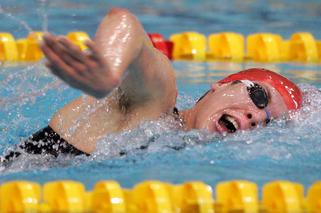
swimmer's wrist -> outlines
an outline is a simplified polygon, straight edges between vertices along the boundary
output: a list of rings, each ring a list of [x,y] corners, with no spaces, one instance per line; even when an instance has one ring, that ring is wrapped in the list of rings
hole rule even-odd
[[[115,75],[110,75],[104,83],[96,88],[91,92],[89,92],[89,95],[93,96],[98,99],[100,99],[104,98],[110,94],[113,90],[119,86],[121,82],[121,78],[119,76]]]

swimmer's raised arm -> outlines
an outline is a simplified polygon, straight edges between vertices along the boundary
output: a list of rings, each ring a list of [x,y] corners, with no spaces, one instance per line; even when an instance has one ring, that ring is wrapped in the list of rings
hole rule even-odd
[[[120,85],[123,92],[132,98],[139,102],[140,99],[163,97],[170,94],[171,100],[171,105],[175,104],[176,94],[176,90],[175,77],[170,63],[166,57],[153,48],[148,38],[137,18],[126,10],[117,8],[110,11],[108,15],[104,18],[98,28],[93,42],[89,40],[86,44],[90,50],[88,55],[63,37],[58,37],[48,34],[44,38],[44,42],[42,48],[48,60],[47,66],[51,69],[53,73],[70,85],[85,92],[86,93],[97,98],[105,97],[116,87]]]
[[[67,104],[55,113],[49,123],[50,127],[59,135],[79,150],[89,153],[93,151],[97,140],[109,133],[115,132],[136,127],[141,121],[156,119],[165,113],[172,113],[175,106],[177,93],[175,76],[169,59],[159,51],[154,48],[143,28],[135,16],[125,9],[112,9],[102,21],[97,30],[94,41],[88,41],[89,54],[84,53],[80,49],[65,38],[47,34],[44,38],[42,49],[48,60],[48,66],[53,73],[70,85],[96,98],[109,97],[97,105],[95,98],[79,98]]]

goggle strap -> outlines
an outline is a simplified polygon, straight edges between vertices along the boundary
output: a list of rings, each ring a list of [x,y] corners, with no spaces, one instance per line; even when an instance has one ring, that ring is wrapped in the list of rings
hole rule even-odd
[[[265,109],[264,107],[264,110],[266,114],[267,120],[270,120],[271,118],[271,114],[266,107]]]

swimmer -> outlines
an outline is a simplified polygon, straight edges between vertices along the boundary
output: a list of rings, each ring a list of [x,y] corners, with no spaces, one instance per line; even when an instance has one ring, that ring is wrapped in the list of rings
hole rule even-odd
[[[183,129],[187,131],[193,129],[202,129],[212,132],[218,132],[224,134],[254,128],[259,125],[265,125],[272,119],[285,115],[291,110],[296,110],[301,107],[302,99],[302,93],[296,85],[284,77],[271,71],[256,68],[243,71],[231,75],[211,85],[211,89],[204,94],[192,108],[181,111],[177,110],[176,106],[177,91],[175,75],[170,62],[167,57],[153,47],[141,24],[134,15],[125,9],[115,8],[110,11],[100,24],[93,40],[85,42],[89,51],[83,52],[64,37],[58,37],[51,34],[46,34],[43,39],[42,49],[47,59],[46,65],[51,71],[55,75],[71,86],[82,91],[89,96],[85,98],[79,98],[69,103],[55,113],[47,127],[41,130],[19,145],[16,150],[9,152],[2,160],[7,161],[21,154],[21,150],[33,154],[46,154],[57,156],[61,153],[78,155],[83,154],[89,154],[95,151],[97,141],[105,135],[137,127],[141,122],[156,119],[165,114],[171,115],[179,120]],[[78,119],[88,112],[88,108],[93,108],[97,100],[105,98],[99,106],[84,119]]]

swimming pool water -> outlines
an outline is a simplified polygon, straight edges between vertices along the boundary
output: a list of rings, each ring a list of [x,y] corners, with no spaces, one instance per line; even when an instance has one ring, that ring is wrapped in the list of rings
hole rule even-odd
[[[286,64],[260,64],[250,63],[242,64],[223,62],[202,63],[190,62],[173,62],[180,92],[177,105],[179,109],[190,107],[209,87],[209,83],[236,71],[251,67],[265,67],[281,73],[298,83],[305,93],[304,106],[292,121],[280,120],[274,121],[266,128],[259,128],[253,131],[244,131],[228,137],[224,137],[200,131],[185,132],[171,128],[171,121],[161,120],[142,123],[137,129],[107,136],[99,144],[99,150],[90,157],[64,157],[53,159],[43,156],[23,156],[8,168],[0,172],[0,182],[16,179],[23,179],[41,182],[59,179],[71,179],[81,181],[89,188],[102,179],[113,179],[119,181],[123,187],[130,187],[143,180],[154,179],[179,183],[190,180],[200,180],[212,185],[220,181],[234,179],[247,179],[260,184],[277,179],[284,179],[300,182],[307,186],[321,178],[320,166],[321,160],[320,132],[321,128],[321,95],[319,91],[321,87],[321,66],[290,63]],[[137,15],[148,32],[158,32],[168,36],[174,33],[189,30],[193,30],[206,34],[222,31],[233,31],[246,34],[263,31],[278,33],[287,38],[296,31],[309,31],[321,39],[320,20],[321,3],[317,1],[233,1],[227,3],[223,1],[129,1],[82,1],[78,3],[74,1],[13,1],[5,0],[0,3],[2,13],[0,15],[3,21],[0,25],[0,31],[10,32],[17,37],[26,37],[29,28],[39,30],[48,29],[54,33],[65,34],[70,31],[80,30],[88,32],[92,37],[99,21],[111,6],[120,6],[128,8]],[[52,114],[69,101],[81,94],[55,78],[45,69],[42,61],[34,64],[2,65],[0,71],[0,147],[1,153],[47,124]],[[148,150],[137,150],[138,146],[150,144]],[[118,157],[119,149],[130,153],[126,156]],[[186,147],[178,152],[170,148],[174,146]]]

